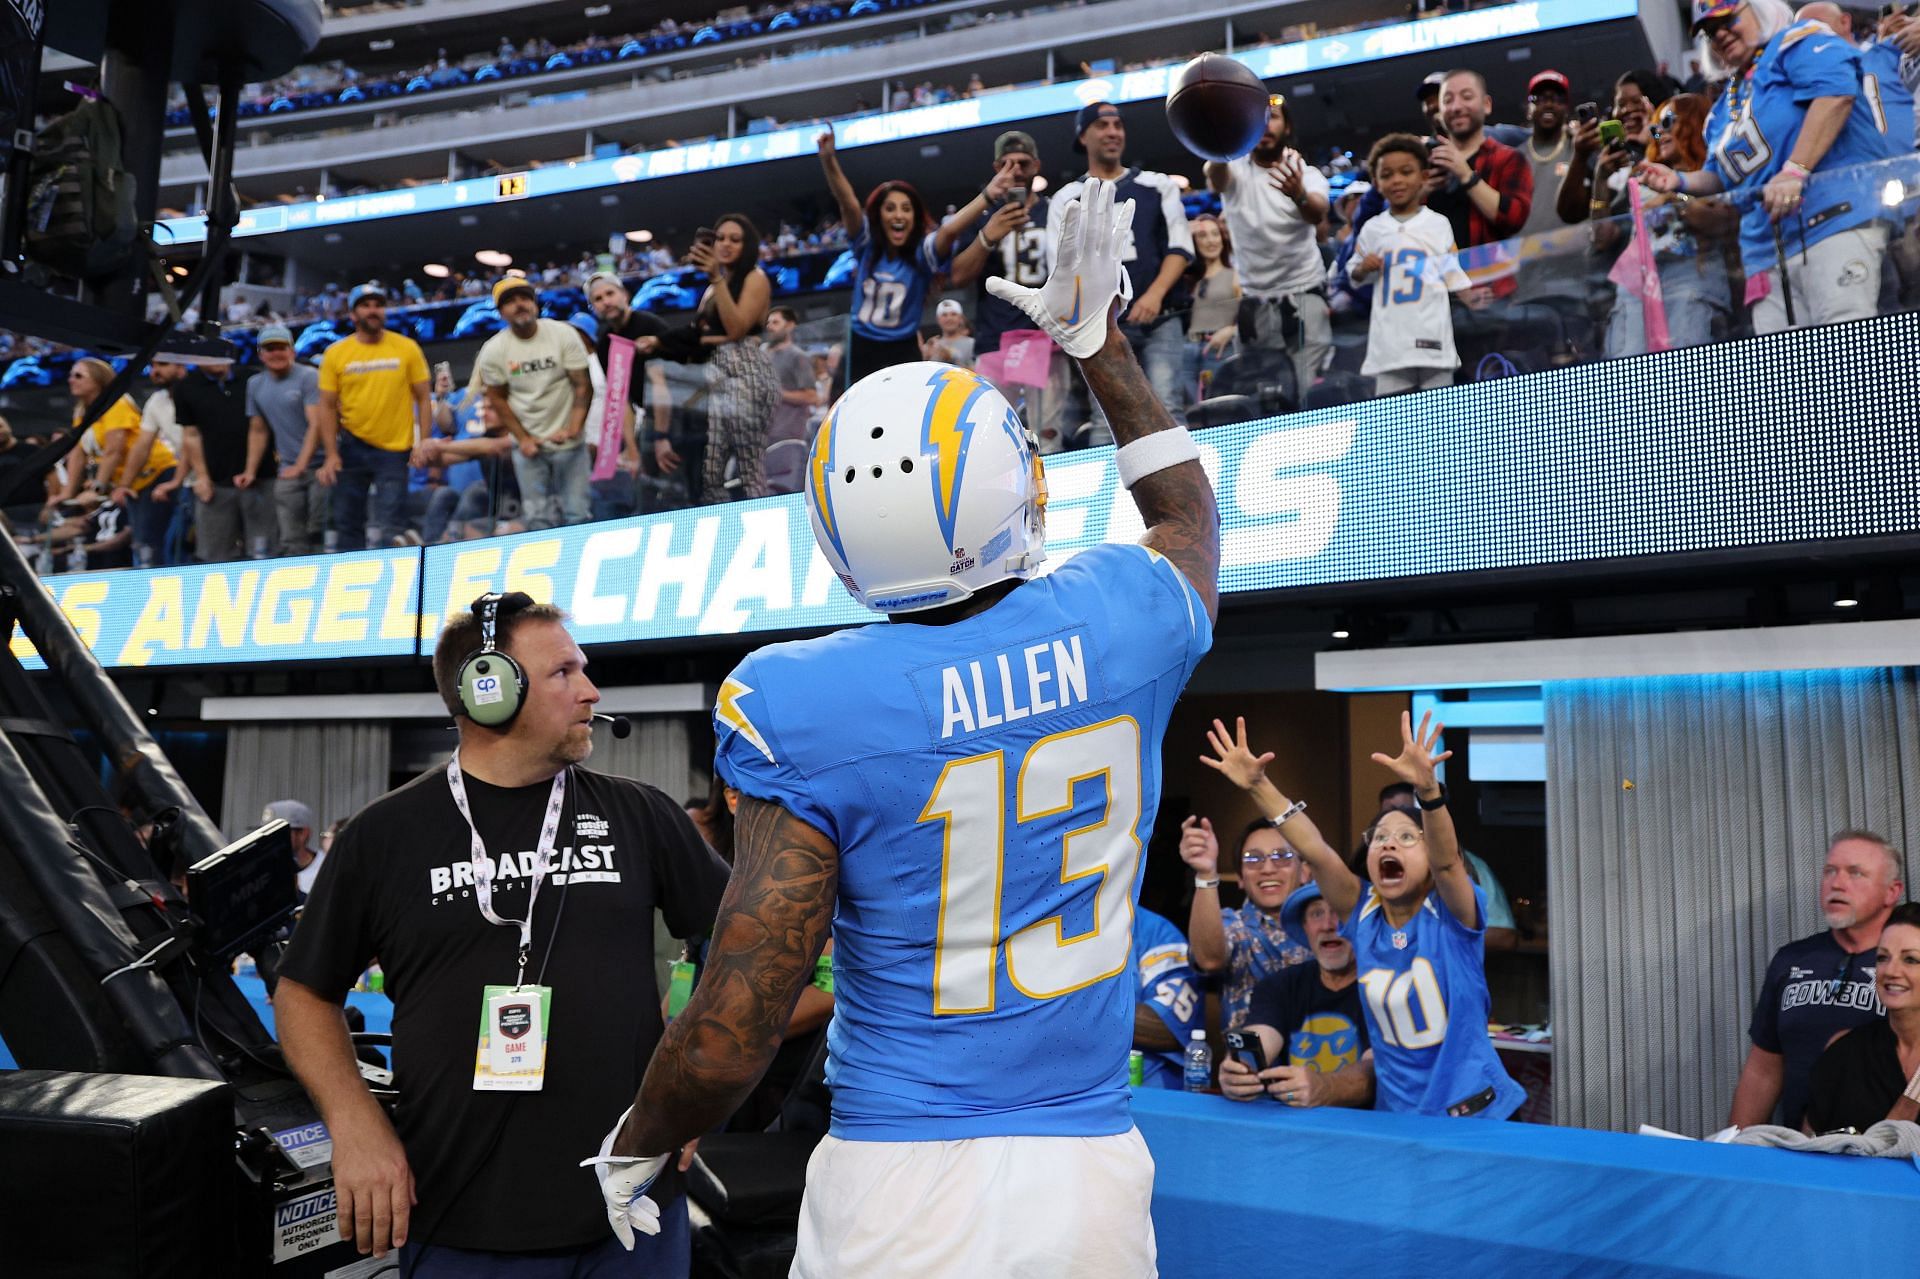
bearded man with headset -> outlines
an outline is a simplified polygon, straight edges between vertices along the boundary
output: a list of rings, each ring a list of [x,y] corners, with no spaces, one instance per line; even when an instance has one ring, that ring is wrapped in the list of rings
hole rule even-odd
[[[331,1130],[341,1234],[378,1257],[399,1248],[402,1276],[686,1275],[689,1263],[686,1209],[677,1187],[655,1192],[664,1228],[630,1253],[607,1235],[605,1210],[580,1190],[579,1150],[598,1141],[607,1113],[626,1105],[663,1030],[652,934],[655,906],[678,937],[710,930],[729,870],[704,843],[677,801],[647,784],[586,770],[597,692],[560,610],[516,593],[484,596],[442,630],[433,659],[436,686],[460,733],[453,759],[369,804],[338,835],[282,963],[274,1004],[283,1050]],[[377,957],[394,1003],[394,1068],[399,1100],[391,1123],[359,1073],[340,1007],[348,988]]]

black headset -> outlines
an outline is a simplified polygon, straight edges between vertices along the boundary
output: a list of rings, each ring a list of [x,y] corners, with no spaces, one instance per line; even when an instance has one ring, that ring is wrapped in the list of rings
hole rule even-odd
[[[527,679],[521,666],[497,645],[498,621],[535,604],[533,599],[523,592],[488,593],[475,600],[470,609],[481,625],[481,649],[463,662],[456,681],[457,695],[463,713],[476,724],[502,730],[512,722],[526,699]]]

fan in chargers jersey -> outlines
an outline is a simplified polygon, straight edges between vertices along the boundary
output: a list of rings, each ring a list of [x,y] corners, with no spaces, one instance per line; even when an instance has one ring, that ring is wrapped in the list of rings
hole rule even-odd
[[[1179,1090],[1184,1087],[1184,1050],[1193,1031],[1205,1027],[1204,998],[1196,982],[1186,938],[1174,923],[1142,907],[1135,907],[1134,963],[1138,1004],[1135,1019],[1134,1047],[1143,1053],[1143,1085]]]
[[[1152,1276],[1151,1158],[1130,1117],[1126,1070],[1136,1006],[1132,933],[1143,846],[1160,798],[1160,744],[1175,702],[1211,641],[1218,562],[1217,505],[1192,440],[1161,407],[1110,313],[1125,290],[1117,247],[1133,212],[1101,181],[1062,210],[1056,270],[1041,289],[992,283],[1076,360],[1122,441],[1117,464],[1148,529],[1140,544],[1092,547],[1043,577],[1045,485],[1033,439],[998,392],[972,372],[925,362],[887,368],[852,387],[821,427],[810,455],[806,495],[816,541],[851,593],[890,621],[758,650],[722,684],[715,711],[718,775],[739,791],[734,868],[701,984],[655,1054],[635,1102],[593,1160],[616,1229],[652,1219],[644,1189],[673,1149],[724,1119],[762,1074],[832,925],[837,1009],[829,1034],[833,1123],[810,1162],[794,1276]]]
[[[1728,74],[1727,87],[1714,104],[1705,126],[1708,154],[1705,169],[1686,173],[1650,162],[1636,172],[1652,190],[1702,196],[1724,193],[1740,211],[1740,252],[1757,333],[1788,328],[1787,297],[1791,295],[1798,324],[1826,324],[1876,315],[1887,232],[1878,187],[1885,177],[1876,163],[1910,147],[1909,139],[1890,140],[1877,88],[1866,85],[1859,52],[1819,21],[1796,21],[1781,0],[1693,0],[1693,31],[1706,37],[1710,62]]]

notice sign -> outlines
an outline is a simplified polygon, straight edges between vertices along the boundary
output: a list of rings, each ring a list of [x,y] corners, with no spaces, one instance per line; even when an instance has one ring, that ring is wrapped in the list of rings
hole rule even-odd
[[[332,1147],[331,1135],[324,1123],[316,1122],[312,1124],[273,1132],[274,1138],[293,1162],[303,1170],[330,1162]]]
[[[276,1265],[329,1246],[338,1239],[335,1188],[329,1184],[279,1205],[275,1208],[273,1261]]]

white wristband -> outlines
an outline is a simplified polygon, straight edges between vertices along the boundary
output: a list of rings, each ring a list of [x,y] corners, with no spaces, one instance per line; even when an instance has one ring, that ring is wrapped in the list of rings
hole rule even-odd
[[[1200,452],[1186,429],[1175,428],[1158,431],[1131,442],[1119,449],[1116,457],[1120,482],[1129,489],[1142,479],[1161,470],[1199,459]]]

